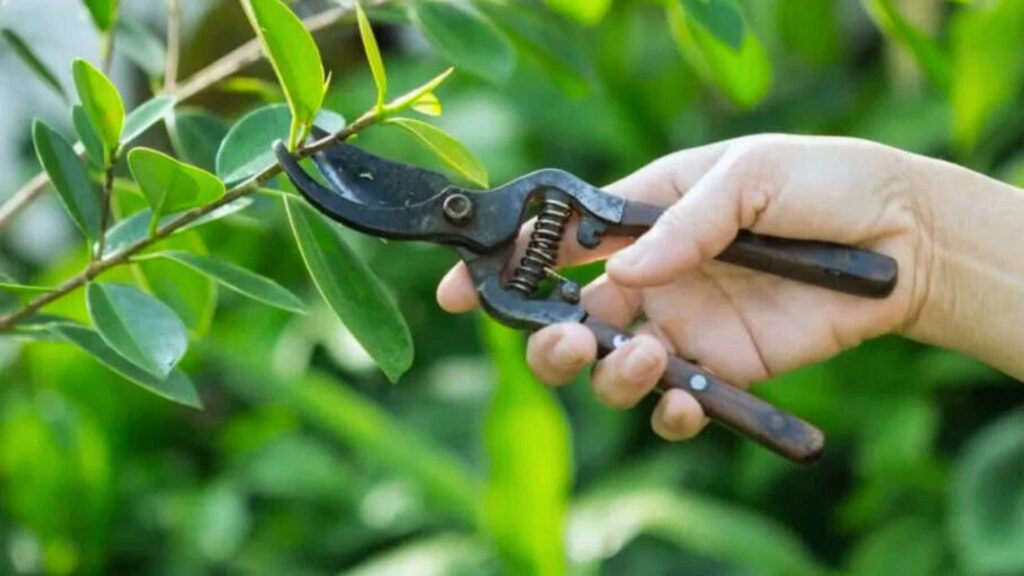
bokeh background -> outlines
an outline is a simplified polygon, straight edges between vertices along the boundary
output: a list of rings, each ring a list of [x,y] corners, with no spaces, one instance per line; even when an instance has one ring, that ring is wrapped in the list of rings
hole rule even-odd
[[[454,256],[438,247],[381,242],[349,232],[346,236],[393,291],[414,333],[416,364],[396,385],[389,384],[317,295],[305,272],[278,203],[263,197],[254,207],[181,239],[270,276],[304,296],[313,313],[297,317],[230,294],[183,270],[172,270],[184,301],[203,321],[183,366],[199,388],[205,410],[182,408],[142,391],[66,344],[0,340],[0,574],[826,574],[1024,574],[1024,386],[966,357],[890,337],[755,388],[759,393],[824,428],[830,449],[817,466],[801,469],[714,427],[689,444],[664,444],[648,428],[651,401],[624,413],[598,405],[583,380],[553,393],[534,382],[522,364],[522,335],[489,325],[476,315],[449,317],[434,304],[433,287]],[[1020,186],[1024,182],[1024,3],[1014,0],[941,1],[751,0],[739,3],[749,29],[763,47],[770,72],[723,57],[703,66],[672,36],[664,2],[619,0],[586,23],[573,18],[573,2],[511,2],[536,34],[500,26],[515,47],[512,77],[500,83],[460,71],[438,91],[446,111],[437,122],[480,155],[497,183],[546,165],[568,169],[597,184],[609,182],[672,150],[764,131],[859,136],[958,162]],[[38,172],[28,129],[35,115],[71,134],[66,107],[32,76],[7,45],[0,48],[0,200]],[[77,272],[86,255],[54,195],[47,194],[0,235],[0,271],[43,285]],[[73,57],[99,58],[99,39],[80,3],[70,0],[8,0],[0,4],[0,24],[27,39],[68,88]],[[185,0],[181,73],[183,79],[253,36],[235,1]],[[349,18],[316,35],[333,82],[326,106],[352,119],[373,103],[374,90],[355,26]],[[448,66],[394,4],[371,11],[393,86],[409,89]],[[229,123],[278,94],[252,81],[206,89],[178,112],[205,110]],[[431,167],[439,165],[398,130],[377,127],[360,136],[361,146]],[[116,50],[112,75],[131,106],[150,97],[151,83],[135,61]],[[122,16],[163,37],[164,2],[122,0]],[[78,294],[52,310],[81,317],[84,303]],[[303,17],[331,7],[327,2],[299,1],[292,6]],[[166,130],[150,130],[145,144],[170,149]],[[243,77],[274,80],[263,62],[241,71]]]

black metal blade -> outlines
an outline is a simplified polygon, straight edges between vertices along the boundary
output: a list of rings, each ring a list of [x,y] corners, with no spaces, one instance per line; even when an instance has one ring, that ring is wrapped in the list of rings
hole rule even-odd
[[[348,144],[340,144],[314,155],[314,162],[331,187],[344,197],[368,206],[392,208],[400,208],[419,203],[434,197],[452,184],[446,177],[438,173],[385,159]]]

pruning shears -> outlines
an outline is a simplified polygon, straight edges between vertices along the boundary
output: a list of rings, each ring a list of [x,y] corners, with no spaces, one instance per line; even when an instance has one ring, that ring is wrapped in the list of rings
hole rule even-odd
[[[580,286],[556,273],[558,249],[571,218],[578,218],[576,240],[585,248],[595,248],[606,235],[638,236],[653,226],[665,208],[636,202],[606,192],[563,170],[541,169],[490,190],[470,190],[454,184],[441,174],[378,157],[350,144],[338,143],[312,156],[326,186],[305,171],[281,141],[273,146],[278,162],[306,200],[326,216],[346,226],[377,237],[432,242],[453,247],[469,269],[484,310],[501,323],[531,331],[559,322],[580,322],[595,334],[601,357],[626,343],[633,335],[588,314],[580,304]],[[885,255],[841,244],[783,239],[743,231],[717,260],[841,292],[872,298],[885,298],[897,284],[897,261]],[[811,463],[819,457],[826,443],[822,432],[812,425],[727,382],[688,360],[672,356],[658,387],[661,391],[679,387],[695,397],[708,417],[798,463]],[[518,233],[531,214],[535,219],[523,257],[514,263]],[[542,284],[554,286],[548,295],[543,293]]]

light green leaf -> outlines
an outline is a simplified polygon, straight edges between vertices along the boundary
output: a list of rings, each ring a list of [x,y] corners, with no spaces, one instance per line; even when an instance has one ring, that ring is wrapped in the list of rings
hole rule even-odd
[[[284,310],[303,314],[308,311],[302,301],[290,291],[274,281],[231,263],[182,251],[167,251],[147,255],[146,258],[154,257],[165,258],[186,266],[210,277],[226,287],[255,300]]]
[[[149,373],[162,379],[167,377],[187,350],[187,337],[184,325],[169,307],[153,297],[127,285],[99,283],[88,284],[86,295],[89,314],[95,328],[106,343],[128,361]]]
[[[505,36],[480,14],[464,6],[436,0],[424,0],[409,4],[413,21],[441,56],[460,69],[495,83],[502,83],[510,77],[515,64],[515,53]]]
[[[165,377],[161,378],[140,369],[125,359],[107,345],[102,338],[93,331],[83,326],[62,323],[53,325],[48,329],[62,338],[74,344],[111,370],[130,381],[157,395],[178,403],[195,408],[202,408],[202,403],[192,383],[184,373],[176,369],[169,372]]]
[[[169,123],[169,131],[173,147],[181,159],[206,171],[215,172],[217,152],[228,131],[228,125],[223,119],[216,115],[201,109],[191,108],[177,110]]]
[[[304,136],[321,106],[325,91],[324,70],[316,43],[299,18],[280,0],[246,0],[247,15],[262,44],[288,100],[292,118],[288,140],[290,148],[294,149]]]
[[[386,123],[401,127],[413,135],[439,158],[445,164],[478,186],[486,188],[489,180],[487,170],[476,156],[453,137],[436,126],[422,121],[409,118],[391,118]]]
[[[164,214],[170,212],[184,210],[212,202],[225,194],[224,184],[213,175],[198,168],[179,161],[161,152],[146,148],[135,148],[128,155],[128,163],[134,177],[151,208],[154,221]]]
[[[170,307],[186,326],[191,336],[200,338],[207,334],[211,326],[217,305],[218,285],[206,276],[172,261],[141,256],[132,259],[133,264],[132,269],[139,286]],[[206,248],[200,236],[194,232],[172,236],[160,242],[164,249],[183,250],[201,254],[206,253]]]
[[[378,111],[382,111],[387,95],[387,79],[384,65],[376,39],[370,23],[360,3],[356,1],[356,7],[358,26],[363,46],[377,89],[377,96],[376,107]]]
[[[396,304],[375,274],[342,240],[332,225],[300,198],[285,198],[285,204],[289,220],[303,259],[315,284],[326,302],[393,383],[411,366],[413,359],[413,344],[409,329]]]
[[[58,95],[63,102],[67,105],[68,99],[66,91],[51,69],[39,58],[28,44],[18,35],[13,30],[3,29],[0,33],[22,61],[38,78]]]
[[[109,31],[114,25],[117,19],[118,8],[119,0],[84,0],[84,3],[94,23],[99,30],[103,32]]]
[[[485,424],[485,432],[489,474],[485,490],[485,516],[487,525],[502,554],[509,572],[519,574],[561,574],[565,572],[565,556],[563,548],[567,503],[571,485],[571,434],[566,416],[553,394],[532,376],[526,364],[523,334],[485,318],[484,337],[496,371],[497,383]]]
[[[736,0],[680,0],[688,15],[702,26],[717,39],[736,50],[741,50],[746,32],[742,9]]]
[[[441,102],[433,92],[429,92],[419,97],[412,103],[411,108],[416,111],[425,115],[432,116],[440,116],[443,110]]]
[[[96,240],[100,233],[100,209],[98,193],[89,178],[85,166],[72,147],[61,135],[39,120],[34,120],[32,130],[33,142],[41,165],[49,176],[65,209],[84,236],[91,241]]]
[[[950,516],[953,545],[966,574],[1024,574],[1024,504],[1024,439],[1024,410],[1018,409],[989,425],[971,438],[962,455],[958,458],[951,491]]]
[[[72,106],[72,121],[76,132],[85,149],[88,162],[98,170],[104,170],[107,158],[105,152],[104,145],[91,122],[87,116],[82,106],[77,104]]]
[[[771,83],[771,65],[763,46],[747,26],[741,49],[736,50],[716,37],[684,10],[681,0],[672,0],[667,5],[667,16],[671,32],[684,58],[706,82],[716,85],[732,102],[743,108],[752,108],[767,94]]]
[[[882,32],[892,41],[904,47],[914,58],[931,81],[942,90],[948,90],[950,86],[950,63],[949,58],[932,38],[927,37],[907,20],[891,0],[862,0],[865,9]]]
[[[236,94],[243,94],[257,97],[267,103],[277,103],[286,101],[285,95],[278,84],[256,77],[236,76],[227,79],[217,85],[218,89],[224,92]]]
[[[55,290],[53,287],[29,285],[19,283],[10,281],[6,276],[0,275],[0,291],[23,295],[36,295],[51,292]]]
[[[454,72],[454,68],[450,67],[427,82],[395,99],[385,106],[385,111],[390,114],[400,111],[406,108],[411,107],[423,98],[435,90]]]
[[[490,560],[486,543],[470,536],[449,534],[438,536],[432,535],[393,546],[350,569],[345,570],[338,576],[464,576],[472,574],[489,574]]]
[[[259,108],[245,115],[234,125],[223,139],[217,153],[216,164],[216,173],[225,183],[232,185],[251,178],[277,163],[272,150],[272,145],[275,140],[288,138],[290,119],[287,105],[271,105]],[[339,125],[343,128],[345,121],[341,116],[328,110],[322,110],[316,117],[317,126],[329,125],[333,128]]]
[[[121,220],[108,232],[105,248],[104,256],[108,257],[147,238],[152,219],[152,212],[147,209],[136,213],[129,217]],[[243,197],[222,206],[178,229],[173,234],[177,234],[223,218],[244,210],[253,204],[253,199]],[[177,212],[160,218],[158,227],[162,226],[181,216],[185,212]]]
[[[141,22],[122,18],[116,24],[117,43],[118,53],[122,54],[134,63],[151,78],[161,78],[165,72],[166,58],[166,51],[162,40]]]
[[[613,0],[546,0],[547,4],[554,9],[584,24],[591,25],[599,23],[605,16],[613,4]]]
[[[115,151],[118,147],[125,122],[125,109],[121,97],[113,83],[101,72],[84,59],[76,59],[73,64],[72,71],[79,98],[88,117],[108,152]]]
[[[125,121],[121,140],[121,144],[128,144],[158,122],[165,118],[173,109],[176,101],[172,95],[158,95],[143,103],[129,113]]]

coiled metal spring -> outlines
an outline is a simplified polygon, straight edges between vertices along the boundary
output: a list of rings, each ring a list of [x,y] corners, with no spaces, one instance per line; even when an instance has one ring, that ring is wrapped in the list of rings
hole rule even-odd
[[[544,278],[554,274],[554,268],[557,262],[558,250],[567,223],[572,213],[572,207],[567,203],[547,197],[543,202],[528,243],[524,256],[513,273],[512,279],[508,283],[508,287],[527,296],[533,295]]]

